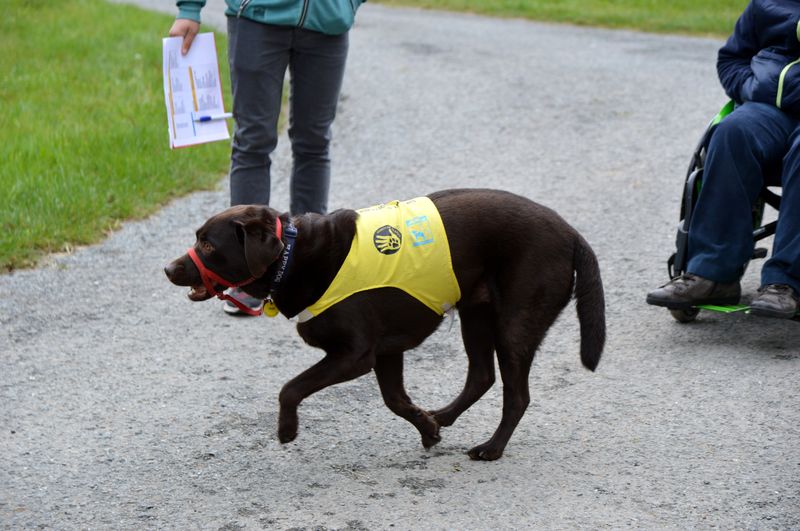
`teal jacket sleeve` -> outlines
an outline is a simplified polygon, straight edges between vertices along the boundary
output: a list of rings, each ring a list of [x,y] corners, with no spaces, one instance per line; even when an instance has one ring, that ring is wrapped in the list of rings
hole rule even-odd
[[[201,11],[207,0],[177,0],[176,4],[177,4],[179,11],[177,18],[182,19],[187,19],[199,22],[201,21],[200,16]]]

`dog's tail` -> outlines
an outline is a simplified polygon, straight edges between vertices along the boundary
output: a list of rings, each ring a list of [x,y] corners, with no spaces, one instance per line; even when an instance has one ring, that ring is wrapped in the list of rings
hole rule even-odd
[[[577,312],[580,325],[581,339],[580,353],[582,362],[585,367],[594,371],[600,360],[606,337],[605,310],[604,293],[598,264],[595,254],[584,238],[578,235],[573,260],[576,276],[575,288],[574,292],[576,300]]]

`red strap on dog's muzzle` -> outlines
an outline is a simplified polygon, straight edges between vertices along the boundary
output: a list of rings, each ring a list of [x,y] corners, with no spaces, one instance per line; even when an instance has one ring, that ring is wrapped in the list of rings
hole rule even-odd
[[[214,283],[220,284],[229,288],[234,288],[246,285],[256,280],[254,276],[237,283],[232,283],[216,274],[205,266],[193,247],[188,249],[187,253],[199,271],[201,278],[206,289],[211,295],[225,301],[229,301],[242,311],[253,316],[260,316],[263,312],[263,306],[258,310],[253,310],[234,298],[224,293],[217,292],[214,288]],[[282,237],[282,223],[280,219],[276,217],[275,221],[276,225],[276,235],[279,241]]]
[[[224,293],[217,292],[214,288],[214,283],[230,288],[240,287],[248,284],[256,280],[255,277],[251,277],[241,282],[233,283],[221,277],[209,269],[204,265],[193,247],[188,249],[187,253],[199,271],[201,278],[206,289],[211,295],[230,302],[236,306],[242,311],[250,315],[256,316],[261,315],[262,310],[253,310],[231,296]]]

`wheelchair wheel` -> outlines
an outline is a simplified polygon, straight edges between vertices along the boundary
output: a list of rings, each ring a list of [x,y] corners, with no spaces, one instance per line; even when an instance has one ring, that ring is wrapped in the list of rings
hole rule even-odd
[[[694,321],[701,310],[698,308],[691,308],[684,310],[679,310],[675,309],[669,310],[670,313],[674,319],[681,323],[689,323]]]

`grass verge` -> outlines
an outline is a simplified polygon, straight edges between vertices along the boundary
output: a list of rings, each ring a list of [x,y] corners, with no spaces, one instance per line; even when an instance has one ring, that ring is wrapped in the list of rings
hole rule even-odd
[[[406,6],[467,12],[493,16],[526,18],[536,20],[605,27],[631,29],[650,32],[675,33],[716,36],[727,36],[732,30],[736,20],[747,4],[747,0],[453,0],[374,0],[385,5]]]
[[[174,151],[169,149],[162,79],[161,42],[174,18],[100,0],[9,0],[0,23],[0,161],[0,269],[8,270],[32,265],[46,252],[69,250],[72,246],[96,242],[123,220],[146,216],[171,199],[194,190],[213,188],[229,166],[229,143],[220,142]],[[227,97],[230,91],[225,59],[225,35],[216,35]]]

